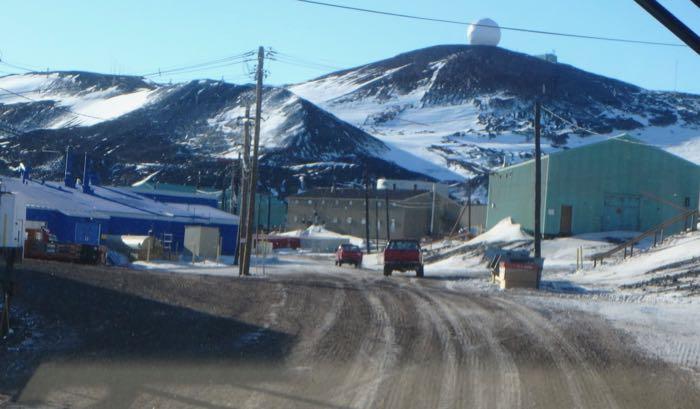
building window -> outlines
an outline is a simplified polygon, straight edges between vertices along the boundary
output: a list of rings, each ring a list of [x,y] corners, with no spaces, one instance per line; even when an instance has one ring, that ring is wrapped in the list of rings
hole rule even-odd
[[[352,217],[347,217],[346,221],[347,221],[348,224],[352,224]]]
[[[390,227],[391,231],[395,231],[396,227],[396,220],[393,218],[392,218],[390,223]]]

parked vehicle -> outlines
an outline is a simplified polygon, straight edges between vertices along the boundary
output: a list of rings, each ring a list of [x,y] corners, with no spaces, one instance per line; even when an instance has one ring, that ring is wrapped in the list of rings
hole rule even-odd
[[[103,246],[98,246],[86,244],[72,243],[64,243],[58,242],[55,235],[45,228],[34,229],[33,227],[26,230],[26,239],[24,245],[24,257],[29,258],[79,263],[92,264],[97,264],[104,263],[106,250]]]
[[[384,251],[384,276],[390,276],[393,270],[403,271],[416,270],[416,277],[423,277],[424,273],[422,255],[420,245],[417,240],[390,240]]]
[[[353,264],[357,269],[361,266],[363,255],[361,250],[358,246],[350,244],[341,244],[336,251],[335,256],[335,265],[340,266],[344,264],[342,263]]]

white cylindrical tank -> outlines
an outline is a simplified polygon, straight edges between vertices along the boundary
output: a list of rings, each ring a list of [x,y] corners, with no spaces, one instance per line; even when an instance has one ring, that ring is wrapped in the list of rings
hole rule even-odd
[[[497,46],[500,41],[501,35],[501,30],[497,23],[493,19],[485,18],[479,20],[476,22],[469,25],[467,32],[468,43],[471,45],[476,45]]]

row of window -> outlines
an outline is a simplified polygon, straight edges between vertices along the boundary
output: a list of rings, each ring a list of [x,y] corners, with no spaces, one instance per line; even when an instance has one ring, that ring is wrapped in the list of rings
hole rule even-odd
[[[341,201],[337,199],[333,200],[329,200],[321,199],[320,204],[321,206],[330,205],[341,206]],[[346,200],[348,201],[343,200],[343,205],[349,206],[353,206],[353,200]],[[306,204],[313,206],[314,200],[310,199],[306,199]],[[383,201],[377,200],[376,203],[377,207],[383,207]],[[301,204],[303,200],[298,199],[294,199],[294,204]],[[364,206],[364,200],[359,200],[360,204]],[[395,203],[391,203],[392,208],[396,206]]]
[[[315,220],[311,217],[308,218],[306,217],[293,216],[293,221],[296,223],[316,223],[319,221]],[[396,226],[396,222],[395,218],[390,218],[390,228],[393,230]],[[345,223],[352,225],[353,223],[353,219],[354,218],[350,217],[345,218]],[[338,217],[333,217],[331,223],[334,224],[340,224],[340,221]],[[377,224],[380,228],[383,225],[381,219],[377,220]],[[366,224],[366,218],[361,218],[361,224],[364,225]]]

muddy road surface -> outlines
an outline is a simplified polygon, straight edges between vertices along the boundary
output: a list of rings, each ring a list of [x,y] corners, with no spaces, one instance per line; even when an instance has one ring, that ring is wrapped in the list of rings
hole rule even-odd
[[[558,310],[521,302],[513,293],[449,292],[441,281],[399,275],[384,279],[380,273],[330,266],[278,265],[265,276],[242,278],[184,275],[28,261],[21,268],[22,284],[16,299],[14,333],[0,345],[0,393],[8,400],[5,407],[138,408],[615,408],[699,408],[700,398],[697,374],[644,356],[631,338],[613,328],[600,317],[576,311]]]

